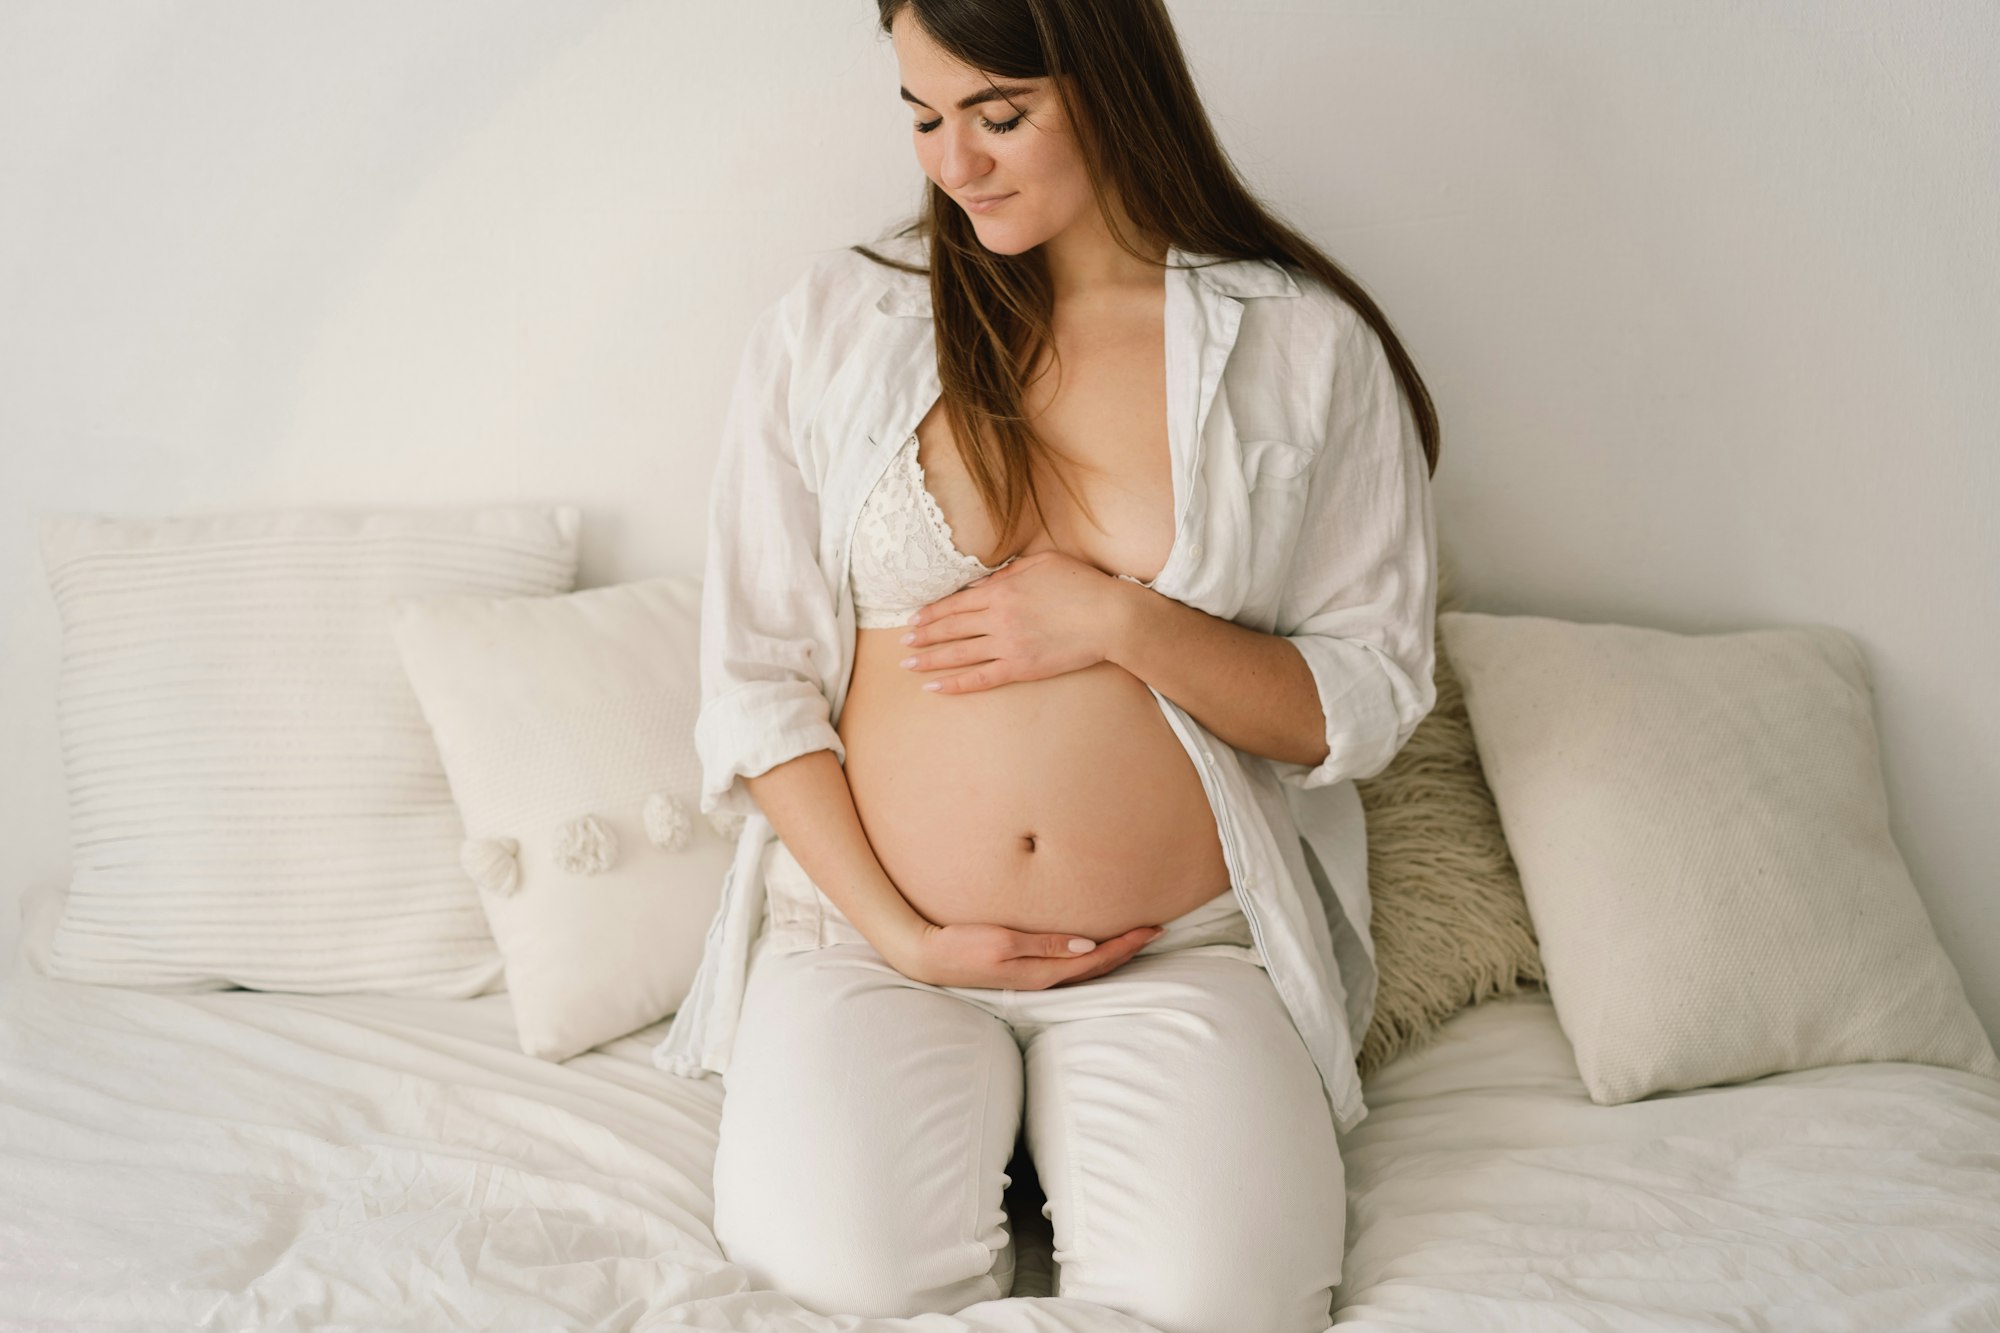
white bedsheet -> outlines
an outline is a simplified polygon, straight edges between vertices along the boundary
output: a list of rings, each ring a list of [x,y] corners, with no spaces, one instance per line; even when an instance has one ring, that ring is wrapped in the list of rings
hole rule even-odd
[[[818,1316],[778,1292],[748,1290],[747,1275],[721,1257],[712,1240],[710,1183],[721,1087],[667,1076],[650,1064],[663,1023],[557,1066],[519,1053],[506,994],[457,1001],[225,992],[167,995],[58,983],[25,971],[0,994],[0,1329],[260,1330],[579,1329],[880,1330],[1153,1333],[1151,1326],[1096,1304],[1047,1297],[985,1302],[955,1314],[903,1319]]]
[[[668,1077],[649,1063],[662,1024],[557,1066],[518,1053],[504,994],[464,1002],[226,992],[175,997],[59,983],[27,973],[0,995],[0,1328],[377,1329],[1145,1330],[1149,1326],[1086,1302],[1026,1296],[1048,1277],[1024,1233],[1020,1298],[911,1320],[816,1316],[776,1291],[752,1291],[711,1242],[709,1181],[722,1089]],[[1526,996],[1462,1013],[1434,1049],[1398,1062],[1369,1082],[1371,1114],[1347,1139],[1351,1247],[1336,1323],[1353,1329],[1535,1330],[2000,1328],[2000,1083],[1910,1064],[1845,1067],[1606,1109],[1588,1103],[1546,998]]]
[[[1487,1333],[1747,1329],[1822,1333],[2000,1329],[2000,1081],[1913,1063],[1878,1063],[1794,1072],[1730,1087],[1675,1093],[1611,1108],[1590,1103],[1547,995],[1535,992],[1465,1010],[1447,1024],[1436,1047],[1391,1063],[1366,1084],[1370,1114],[1346,1140],[1350,1241],[1335,1323],[1343,1331],[1414,1329]]]

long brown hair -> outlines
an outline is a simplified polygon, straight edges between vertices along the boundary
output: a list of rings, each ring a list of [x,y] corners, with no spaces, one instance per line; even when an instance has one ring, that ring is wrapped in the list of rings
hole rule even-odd
[[[1428,468],[1436,473],[1440,424],[1428,390],[1386,317],[1363,287],[1302,235],[1271,215],[1241,181],[1214,134],[1162,0],[877,0],[881,32],[892,35],[895,18],[908,12],[935,43],[964,64],[1000,79],[1050,78],[1078,143],[1095,199],[1121,249],[1149,263],[1154,261],[1117,229],[1107,185],[1139,230],[1189,252],[1232,259],[1265,258],[1318,278],[1351,305],[1377,333],[1419,425]],[[1012,545],[1026,502],[1042,517],[1032,460],[1061,453],[1029,428],[1022,409],[1029,370],[1053,345],[1053,291],[1039,246],[1014,257],[988,251],[958,203],[930,181],[918,216],[892,235],[921,237],[928,247],[929,269],[916,268],[857,245],[850,248],[885,266],[929,276],[943,404],[958,452],[988,511],[998,517],[1003,551]]]

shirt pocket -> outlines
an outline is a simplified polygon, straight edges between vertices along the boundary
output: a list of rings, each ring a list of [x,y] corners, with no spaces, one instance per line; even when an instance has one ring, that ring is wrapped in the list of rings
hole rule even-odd
[[[1267,488],[1280,489],[1303,488],[1307,481],[1307,471],[1312,461],[1313,451],[1310,447],[1277,437],[1243,440],[1240,447],[1244,470],[1252,496]]]

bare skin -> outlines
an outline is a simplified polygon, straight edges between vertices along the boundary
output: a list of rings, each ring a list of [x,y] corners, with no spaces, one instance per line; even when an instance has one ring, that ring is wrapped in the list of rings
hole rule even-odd
[[[945,697],[919,688],[940,670],[905,669],[901,629],[858,629],[855,668],[839,725],[858,814],[882,865],[920,914],[936,923],[993,922],[1026,931],[1070,931],[1100,939],[1180,915],[1230,889],[1217,829],[1197,773],[1143,681],[1108,660],[1052,677]],[[1172,537],[1171,485],[1166,468],[1161,358],[1144,354],[1163,337],[1156,312],[1151,337],[1076,339],[1068,389],[1035,415],[1037,428],[1107,471],[1079,482],[1111,535],[1090,528],[1065,498],[1048,506],[1057,534],[1038,528],[1025,550],[1062,550],[1107,573],[1150,579],[1164,562]],[[919,461],[961,550],[997,564],[996,535],[952,446],[941,409],[934,407],[917,429]],[[1123,428],[1093,430],[1083,422],[1107,413]]]
[[[1043,955],[1034,965],[1061,984],[1112,970],[1148,939],[1145,930],[1231,891],[1217,827],[1198,774],[1143,680],[1110,661],[1085,625],[1134,590],[1113,575],[1152,580],[1169,557],[1175,518],[1165,411],[1164,277],[1118,249],[1096,210],[1049,80],[1024,80],[1028,93],[959,110],[959,99],[990,88],[992,81],[945,56],[918,28],[899,19],[894,39],[914,122],[918,158],[929,176],[956,199],[1012,192],[997,210],[968,212],[988,248],[1010,254],[1041,244],[1056,284],[1055,335],[1063,370],[1039,366],[1025,408],[1036,431],[1083,466],[1070,477],[1102,527],[1091,525],[1052,476],[1037,477],[1049,526],[1032,525],[1019,562],[988,582],[1012,577],[1030,555],[1049,553],[1032,574],[1078,607],[1073,669],[987,688],[932,694],[921,686],[979,660],[966,641],[925,629],[935,647],[905,645],[903,628],[858,629],[854,670],[838,724],[857,814],[882,867],[928,927],[895,942],[893,962],[912,975],[989,978],[935,984],[1021,986],[1031,958],[1006,958],[1010,937],[977,927],[1082,935],[1102,942],[1076,969]],[[960,549],[991,565],[1003,558],[994,526],[961,463],[940,403],[917,425],[919,463]],[[987,126],[1027,115],[1004,135]]]

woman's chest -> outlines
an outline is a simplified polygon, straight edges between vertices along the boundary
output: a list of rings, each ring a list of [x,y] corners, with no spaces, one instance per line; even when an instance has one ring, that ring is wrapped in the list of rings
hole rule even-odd
[[[1054,478],[1036,477],[1054,526],[1042,528],[1031,506],[1024,514],[1022,551],[1056,547],[1218,617],[1269,632],[1307,510],[1308,467],[1320,443],[1315,424],[1265,348],[1236,339],[1232,320],[1216,320],[1202,337],[1179,336],[1171,322],[1146,359],[1136,344],[1080,358],[1073,352],[1040,380],[1054,383],[1027,404],[1040,432],[1080,461],[1070,474],[1097,525]],[[916,433],[926,484],[950,524],[955,545],[989,565],[1004,557],[997,528],[958,453],[944,412],[929,319],[886,321],[848,344],[840,363],[796,420],[801,459],[820,498],[820,553],[831,584],[845,578],[857,517],[903,442]]]
[[[1011,535],[1006,530],[1003,498],[983,488],[963,453],[942,402],[934,404],[917,427],[919,460],[925,482],[949,524],[958,548],[993,566],[1011,555],[1058,549],[1106,572],[1151,581],[1167,563],[1176,527],[1173,447],[1168,426],[1161,320],[1154,317],[1100,322],[1070,328],[1028,373],[1023,415],[1040,444],[1025,462],[1034,487],[1032,502],[1024,494],[1019,522]],[[987,464],[998,480],[999,460]]]

